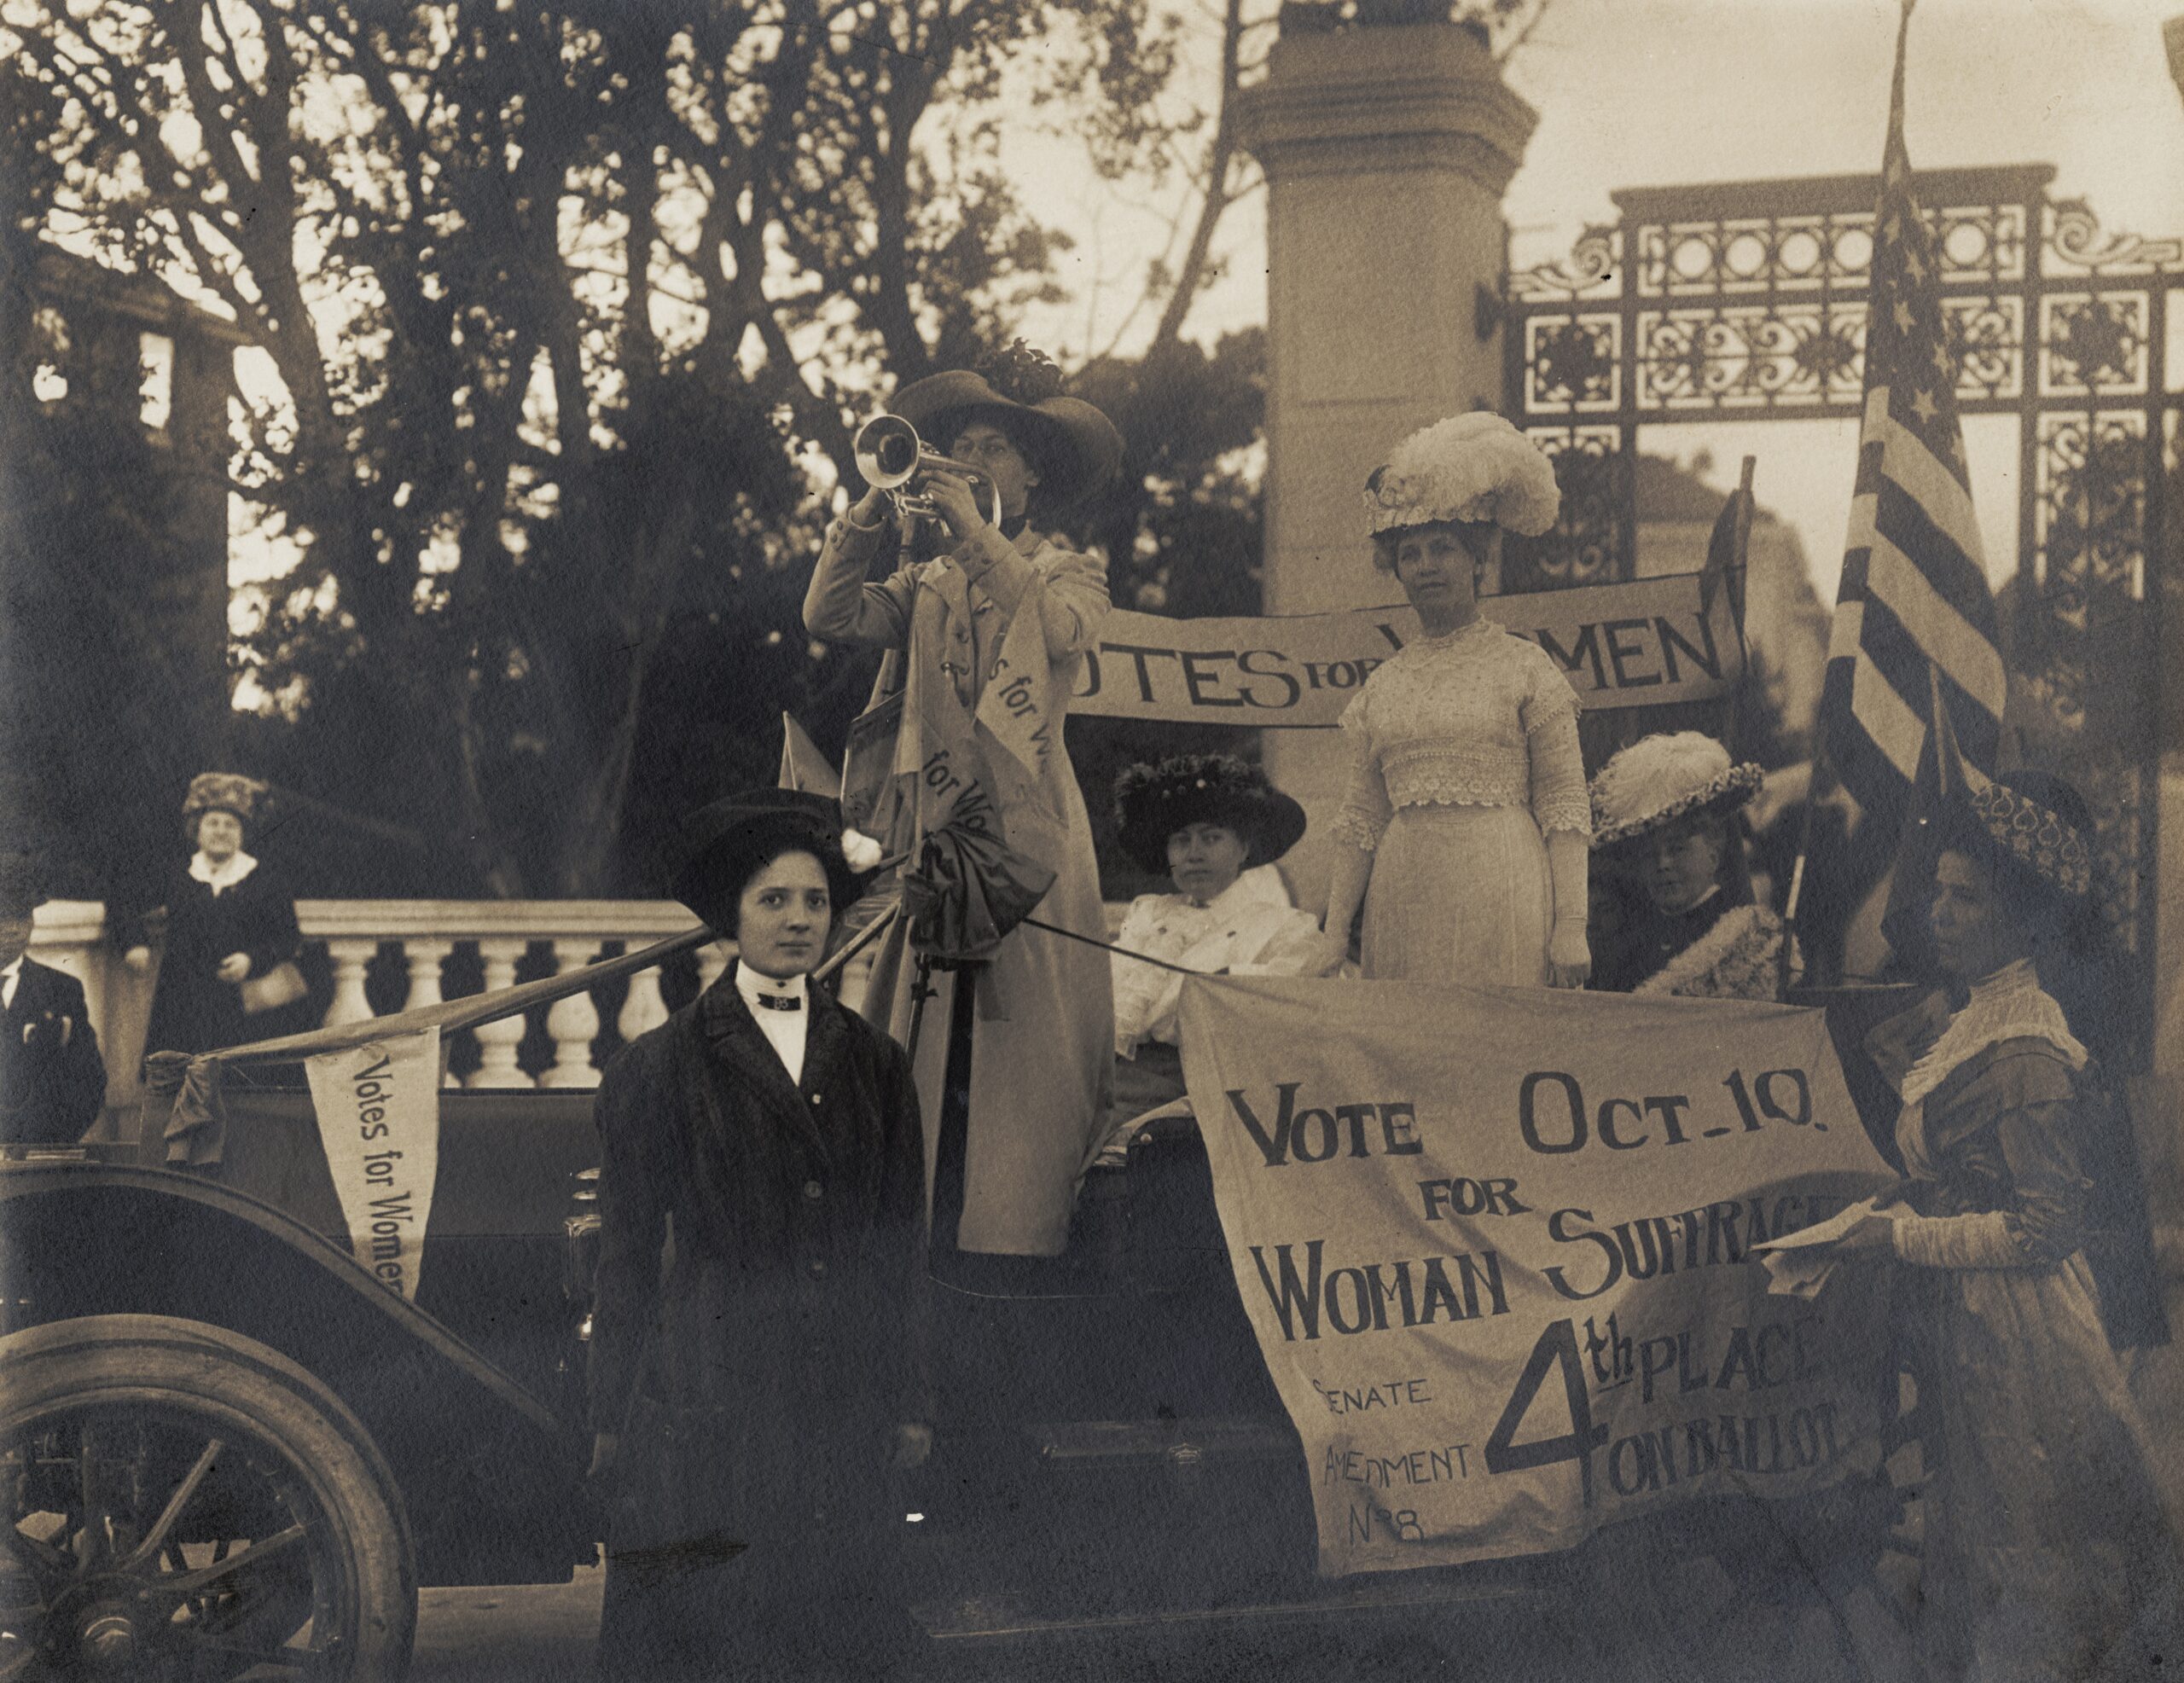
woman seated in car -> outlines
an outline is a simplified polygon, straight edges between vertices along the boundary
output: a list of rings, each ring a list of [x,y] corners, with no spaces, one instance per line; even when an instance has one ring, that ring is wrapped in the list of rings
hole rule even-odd
[[[1316,920],[1293,907],[1274,864],[1302,837],[1307,823],[1300,804],[1270,785],[1262,770],[1231,756],[1190,755],[1129,768],[1116,783],[1116,814],[1124,848],[1147,870],[1167,874],[1176,891],[1141,895],[1132,903],[1116,943],[1127,951],[1201,974],[1321,975],[1336,967],[1343,955],[1321,936]],[[1111,1122],[1118,1125],[1183,1095],[1178,1008],[1183,976],[1174,969],[1118,955],[1112,960],[1117,1064]]]

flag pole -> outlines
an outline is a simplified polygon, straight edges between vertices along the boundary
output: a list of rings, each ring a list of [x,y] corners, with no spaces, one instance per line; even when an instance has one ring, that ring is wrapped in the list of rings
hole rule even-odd
[[[1929,682],[1930,728],[1932,732],[1937,797],[1945,801],[1951,793],[1951,754],[1948,752],[1952,736],[1947,716],[1937,664],[1930,657],[1926,663]]]
[[[1819,805],[1825,794],[1832,792],[1832,763],[1826,751],[1824,722],[1815,721],[1814,755],[1798,850],[1792,868],[1784,913],[1784,937],[1778,952],[1775,995],[1778,1001],[1786,998],[1795,948],[1803,939],[1802,897]]]
[[[1739,488],[1733,495],[1731,538],[1728,554],[1724,558],[1718,583],[1727,590],[1740,657],[1738,678],[1725,695],[1722,740],[1734,760],[1737,753],[1737,735],[1745,692],[1751,679],[1749,649],[1745,628],[1745,585],[1748,558],[1748,545],[1753,511],[1753,483],[1757,458],[1746,455],[1742,460]],[[1714,581],[1710,578],[1707,586],[1702,586],[1702,605],[1711,602]],[[1711,574],[1713,557],[1710,554],[1708,570]]]

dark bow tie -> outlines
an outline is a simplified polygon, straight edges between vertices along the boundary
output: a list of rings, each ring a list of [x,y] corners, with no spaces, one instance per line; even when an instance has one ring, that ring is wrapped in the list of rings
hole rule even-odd
[[[803,1010],[804,1001],[800,996],[778,995],[758,993],[755,995],[755,1002],[761,1007],[773,1011],[793,1013]]]

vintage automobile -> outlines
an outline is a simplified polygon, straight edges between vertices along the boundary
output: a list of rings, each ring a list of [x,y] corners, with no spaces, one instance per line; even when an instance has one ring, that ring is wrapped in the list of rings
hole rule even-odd
[[[205,1680],[288,1672],[334,1680],[398,1679],[409,1662],[420,1586],[560,1582],[596,1558],[598,1526],[584,1487],[584,1344],[597,1220],[588,1206],[597,1147],[585,1091],[445,1092],[438,1186],[416,1303],[404,1302],[353,1259],[305,1090],[254,1082],[228,1094],[224,1160],[212,1172],[179,1172],[131,1146],[14,1153],[0,1168],[0,1470],[9,1505],[0,1566],[0,1680],[49,1676]],[[1463,1610],[1467,1648],[1491,1675],[1496,1643],[1571,1639],[1573,1623],[1538,1617],[1571,1581],[1560,1557],[1324,1582],[1316,1576],[1310,1485],[1302,1451],[1259,1355],[1224,1251],[1203,1146],[1188,1121],[1141,1128],[1121,1162],[1090,1174],[1072,1246],[1034,1297],[942,1296],[942,1335],[994,1355],[992,1370],[963,1379],[905,1520],[918,1620],[939,1650],[1107,1641],[1152,1631],[1173,1651],[1199,1637],[1226,1645],[1303,1620],[1379,1624]],[[1902,1501],[1883,1478],[1795,1503],[1718,1502],[1674,1510],[1647,1546],[1715,1553],[1751,1583],[1836,1586],[1869,1576],[1895,1539]]]

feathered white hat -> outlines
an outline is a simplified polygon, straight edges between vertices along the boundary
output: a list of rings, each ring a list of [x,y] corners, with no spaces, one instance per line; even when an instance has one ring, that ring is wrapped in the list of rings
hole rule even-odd
[[[1489,411],[1476,411],[1444,419],[1406,438],[1368,479],[1364,496],[1370,535],[1401,527],[1443,522],[1490,522],[1525,537],[1538,537],[1554,524],[1560,494],[1548,457],[1505,419]]]
[[[1756,762],[1733,765],[1727,750],[1716,740],[1698,731],[1650,734],[1613,756],[1591,782],[1594,848],[1637,838],[1700,810],[1729,811],[1744,806],[1759,789],[1764,773]]]

